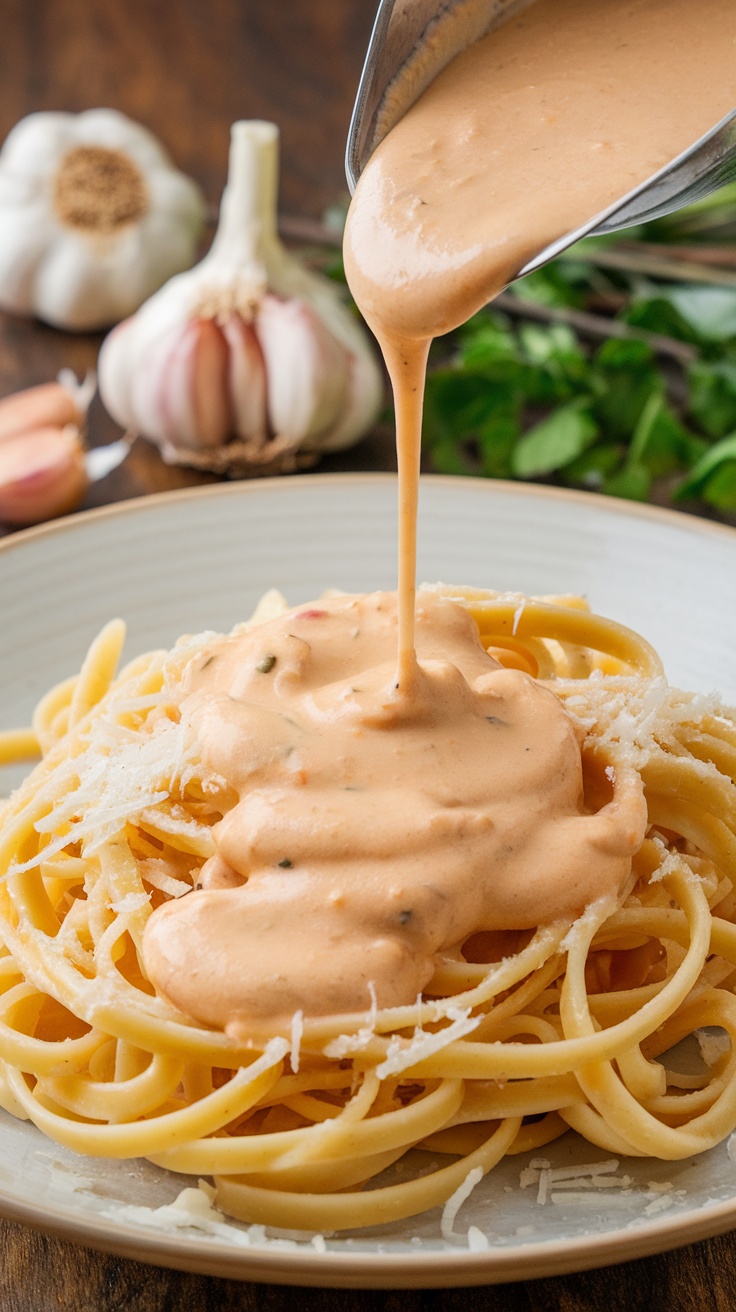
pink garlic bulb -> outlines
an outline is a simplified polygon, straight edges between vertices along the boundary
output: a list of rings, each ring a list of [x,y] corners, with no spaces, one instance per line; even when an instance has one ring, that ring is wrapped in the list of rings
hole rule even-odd
[[[104,343],[99,362],[99,390],[108,412],[125,428],[156,441],[167,460],[240,473],[294,467],[315,459],[318,452],[350,446],[374,423],[383,399],[382,375],[365,332],[330,281],[310,271],[283,248],[276,231],[278,132],[273,124],[242,121],[233,125],[228,183],[223,196],[220,221],[211,250],[198,267],[172,279],[135,314],[112,331]]]

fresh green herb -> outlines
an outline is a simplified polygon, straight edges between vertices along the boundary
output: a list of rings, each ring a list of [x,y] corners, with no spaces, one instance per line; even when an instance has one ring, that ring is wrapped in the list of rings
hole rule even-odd
[[[545,419],[531,429],[518,441],[513,452],[511,463],[512,472],[519,478],[526,478],[553,473],[569,465],[595,442],[600,431],[591,413],[587,398],[581,397],[555,410]]]
[[[433,347],[425,404],[424,441],[426,466],[441,472],[543,480],[639,500],[703,503],[728,516],[736,512],[736,188],[732,187],[680,214],[622,234],[586,240],[512,287],[497,302]]]
[[[274,667],[277,661],[277,657],[273,654],[266,654],[256,666],[256,670],[261,673],[266,674],[270,672]]]
[[[690,388],[689,405],[691,415],[708,437],[719,439],[736,430],[736,358],[726,358],[716,361],[696,361],[689,370],[689,384]]]
[[[736,432],[707,449],[691,470],[689,476],[677,489],[677,497],[682,500],[698,496],[703,497],[718,509],[729,510],[736,506]]]

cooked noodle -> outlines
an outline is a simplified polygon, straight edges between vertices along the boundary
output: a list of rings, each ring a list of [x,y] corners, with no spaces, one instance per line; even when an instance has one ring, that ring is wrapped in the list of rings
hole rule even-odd
[[[394,1221],[442,1204],[477,1170],[487,1173],[503,1156],[540,1148],[571,1128],[608,1153],[682,1159],[711,1148],[736,1128],[736,718],[711,699],[669,689],[656,654],[637,634],[591,614],[577,598],[533,599],[449,587],[441,591],[471,611],[487,649],[504,664],[548,682],[581,729],[586,801],[592,810],[604,802],[617,772],[636,770],[645,784],[649,831],[633,863],[635,883],[622,905],[594,901],[577,921],[540,925],[534,933],[479,934],[439,960],[423,997],[410,1005],[340,1017],[295,1016],[288,1029],[249,1045],[186,1017],[152,990],[143,966],[142,933],[155,907],[192,889],[202,864],[215,851],[211,830],[233,801],[221,781],[208,777],[198,760],[196,739],[179,718],[176,691],[184,666],[214,638],[210,633],[135,660],[115,677],[125,629],[115,620],[95,640],[78,676],[50,691],[37,708],[32,732],[0,735],[0,761],[27,756],[37,740],[44,758],[0,811],[0,1102],[11,1114],[29,1118],[53,1140],[81,1153],[120,1158],[145,1157],[174,1171],[215,1177],[218,1206],[235,1217],[282,1227],[333,1231]],[[667,1070],[666,1053],[682,1038],[715,1025],[732,1039],[700,1076],[684,1079]],[[438,1170],[385,1185],[375,1178],[415,1146],[447,1157]],[[250,623],[258,623],[279,607],[272,593]]]

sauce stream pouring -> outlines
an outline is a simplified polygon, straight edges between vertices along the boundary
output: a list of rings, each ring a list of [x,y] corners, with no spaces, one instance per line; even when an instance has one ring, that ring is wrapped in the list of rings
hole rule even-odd
[[[414,567],[422,395],[430,340],[460,325],[517,277],[540,265],[584,233],[634,221],[635,217],[673,207],[683,199],[681,182],[690,168],[693,182],[709,152],[692,143],[720,141],[721,164],[702,175],[698,185],[711,187],[736,163],[736,8],[724,0],[597,0],[538,0],[510,5],[504,0],[457,0],[434,19],[371,115],[366,87],[374,76],[370,53],[351,133],[349,160],[359,158],[367,114],[378,142],[363,168],[347,219],[344,247],[346,273],[353,296],[383,349],[396,400],[400,517],[399,690],[410,691]],[[383,1],[371,50],[387,49],[388,20],[432,12],[426,3],[388,5]],[[488,18],[507,17],[475,40]]]

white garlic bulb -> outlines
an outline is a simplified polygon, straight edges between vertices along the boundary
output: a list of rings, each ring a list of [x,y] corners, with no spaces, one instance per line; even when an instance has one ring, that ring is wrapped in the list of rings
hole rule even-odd
[[[199,266],[174,278],[106,339],[99,360],[100,393],[107,410],[124,427],[158,442],[166,460],[229,472],[269,472],[312,462],[319,451],[342,448],[359,439],[375,420],[383,398],[382,376],[366,334],[332,282],[308,269],[285,249],[277,236],[278,129],[271,123],[241,121],[233,126],[228,180],[213,246]]]
[[[11,131],[0,152],[0,307],[37,317],[57,327],[84,331],[108,326],[128,316],[172,275],[191,266],[205,219],[204,198],[195,183],[173,167],[168,155],[152,134],[117,111],[102,109],[79,113],[35,113],[20,121]]]

